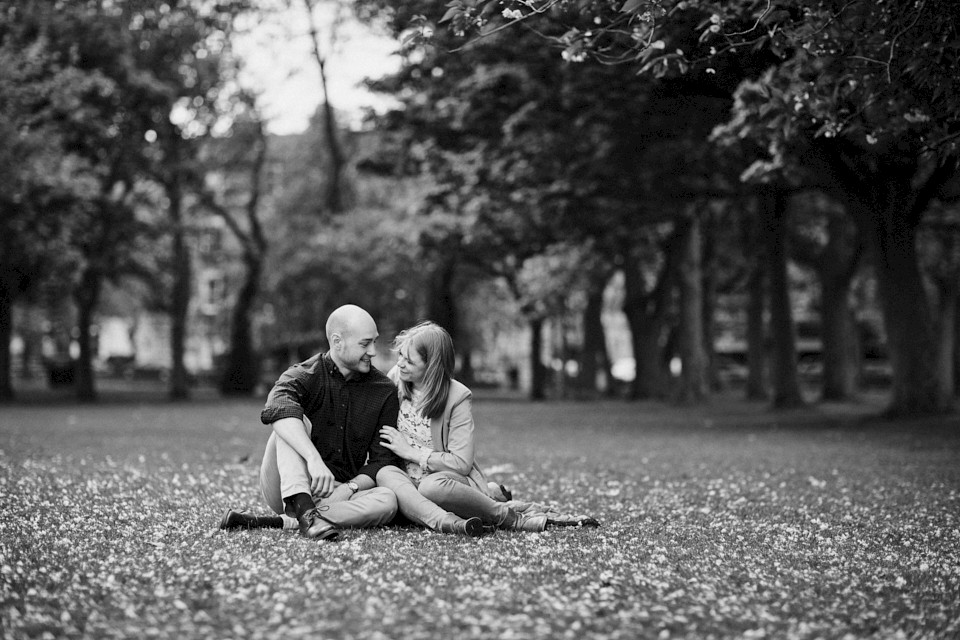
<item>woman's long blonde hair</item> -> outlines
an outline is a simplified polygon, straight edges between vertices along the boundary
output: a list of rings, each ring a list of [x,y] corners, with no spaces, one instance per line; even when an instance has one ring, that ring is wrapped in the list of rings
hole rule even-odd
[[[399,352],[402,347],[408,347],[408,352],[415,351],[426,365],[422,384],[423,392],[423,399],[419,409],[425,417],[432,419],[442,415],[447,401],[455,367],[455,354],[452,339],[445,329],[430,321],[424,321],[399,333],[394,342],[393,349]],[[412,384],[401,379],[398,383],[399,399],[412,399]]]

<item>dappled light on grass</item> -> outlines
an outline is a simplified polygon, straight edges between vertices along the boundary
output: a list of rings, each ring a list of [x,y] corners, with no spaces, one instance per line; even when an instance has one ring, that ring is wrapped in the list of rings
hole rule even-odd
[[[9,638],[78,637],[558,638],[778,637],[949,637],[960,633],[960,476],[955,468],[959,437],[941,435],[935,446],[905,446],[901,434],[851,435],[758,430],[758,434],[610,430],[601,437],[560,427],[528,426],[523,436],[483,447],[489,469],[520,498],[542,499],[567,511],[594,514],[604,525],[599,529],[563,529],[537,534],[501,532],[477,540],[409,528],[345,532],[336,543],[317,543],[280,530],[220,532],[216,528],[225,507],[247,508],[260,513],[256,461],[226,463],[174,456],[147,464],[137,456],[0,453],[0,626]]]

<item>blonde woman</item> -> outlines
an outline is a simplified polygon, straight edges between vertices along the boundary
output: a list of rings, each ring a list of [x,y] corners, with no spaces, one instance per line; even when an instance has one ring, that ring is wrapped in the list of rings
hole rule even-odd
[[[410,520],[437,531],[452,531],[477,537],[486,529],[497,528],[526,531],[542,531],[550,526],[599,526],[594,518],[562,516],[538,505],[509,500],[511,496],[502,487],[487,481],[475,458],[475,438],[470,389],[453,379],[455,356],[452,340],[446,330],[433,322],[423,322],[398,334],[394,346],[399,356],[398,363],[387,375],[397,384],[400,406],[397,427],[383,426],[380,431],[382,444],[405,462],[403,469],[388,464],[377,473],[377,485],[393,490],[397,497],[400,512]],[[450,526],[456,517],[463,519],[458,526]]]

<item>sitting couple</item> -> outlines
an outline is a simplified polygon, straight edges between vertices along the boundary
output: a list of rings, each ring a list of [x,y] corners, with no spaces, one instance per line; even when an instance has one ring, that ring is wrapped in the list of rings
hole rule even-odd
[[[269,393],[260,421],[273,427],[261,465],[260,485],[263,497],[276,516],[260,516],[229,510],[220,522],[220,529],[275,527],[297,529],[307,538],[334,539],[340,529],[380,526],[393,521],[398,511],[408,520],[439,532],[476,536],[495,528],[539,532],[551,526],[599,526],[593,518],[564,516],[536,504],[514,501],[506,488],[487,481],[476,462],[470,390],[453,379],[454,347],[447,331],[428,321],[398,334],[395,345],[400,360],[387,376],[372,366],[378,335],[375,320],[360,307],[348,305],[336,309],[325,324],[330,350],[286,370]]]

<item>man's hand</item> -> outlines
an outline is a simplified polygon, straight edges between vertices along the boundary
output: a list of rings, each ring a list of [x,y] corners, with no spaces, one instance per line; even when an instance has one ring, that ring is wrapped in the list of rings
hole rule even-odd
[[[350,500],[354,493],[352,489],[345,483],[338,486],[334,489],[326,500],[327,503],[332,503]]]
[[[381,441],[384,447],[392,451],[402,459],[416,462],[419,454],[418,450],[408,443],[404,435],[395,428],[385,425],[381,427],[380,433]]]
[[[334,484],[335,480],[334,476],[318,454],[310,458],[307,462],[307,469],[310,477],[311,485],[311,491],[313,495],[318,495],[323,498],[330,496],[334,489]]]

